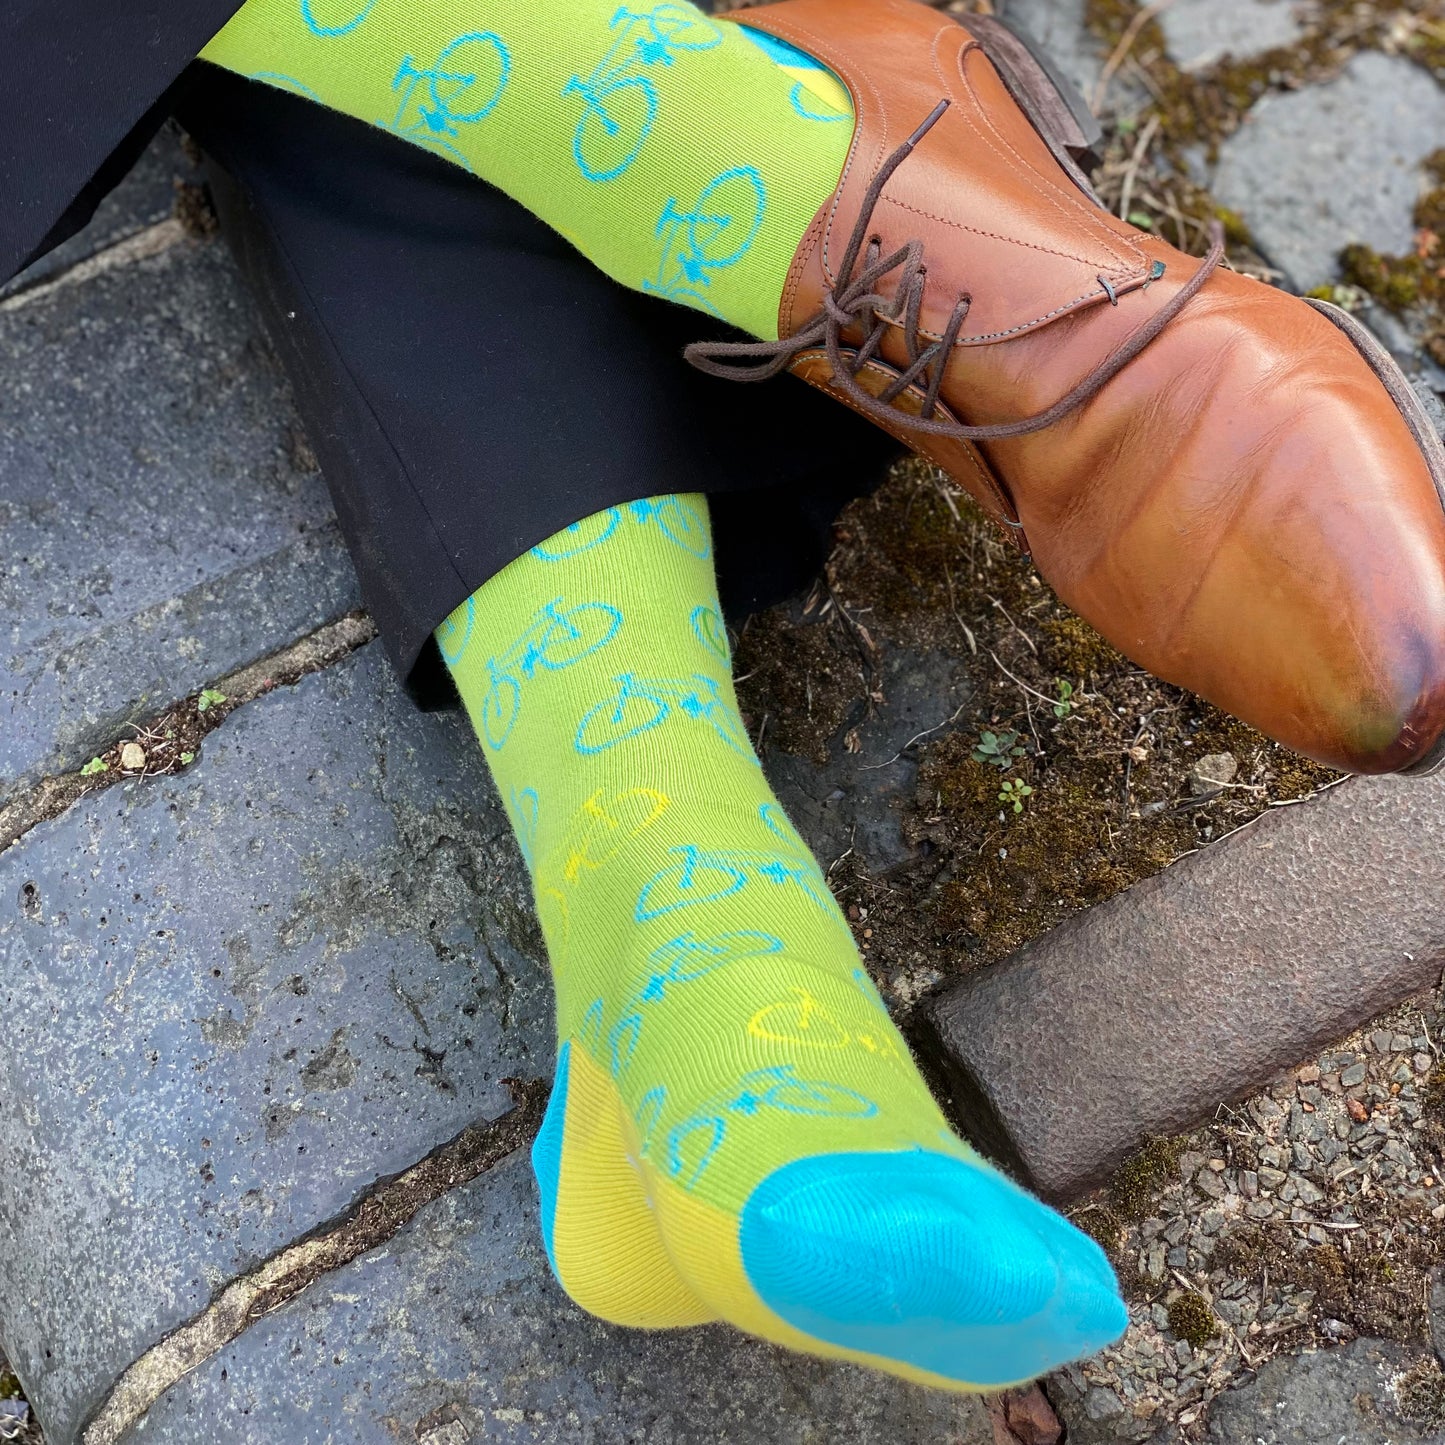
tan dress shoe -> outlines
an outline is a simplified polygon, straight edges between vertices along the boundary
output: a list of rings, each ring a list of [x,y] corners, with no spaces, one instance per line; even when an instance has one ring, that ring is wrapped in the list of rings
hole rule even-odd
[[[728,17],[786,40],[833,69],[853,95],[856,131],[841,182],[800,243],[780,305],[778,342],[690,347],[689,357],[706,369],[756,379],[788,368],[868,416],[948,471],[1032,557],[1061,598],[1132,659],[1323,763],[1356,772],[1423,771],[1445,763],[1445,453],[1418,399],[1388,353],[1343,310],[1293,296],[1222,267],[1221,238],[1202,262],[1119,220],[1101,207],[1073,156],[1083,145],[1077,113],[1031,51],[997,21],[973,16],[964,24],[912,0],[785,0]]]

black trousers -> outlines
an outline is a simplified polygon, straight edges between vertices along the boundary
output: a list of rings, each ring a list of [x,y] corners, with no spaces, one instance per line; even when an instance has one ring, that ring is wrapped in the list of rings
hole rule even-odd
[[[369,604],[393,661],[421,698],[431,696],[439,664],[429,634],[450,611],[511,560],[571,522],[640,497],[693,490],[711,494],[723,604],[734,614],[771,603],[806,583],[821,565],[838,508],[876,485],[899,450],[895,441],[792,377],[745,387],[700,375],[680,358],[685,342],[720,329],[717,321],[617,286],[517,203],[434,155],[293,95],[197,63],[172,101],[179,119],[208,155],[221,220],[294,387],[299,410],[333,496]]]

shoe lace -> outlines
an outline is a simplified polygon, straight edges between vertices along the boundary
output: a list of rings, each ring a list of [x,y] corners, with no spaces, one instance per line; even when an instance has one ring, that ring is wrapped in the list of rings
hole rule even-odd
[[[933,341],[919,330],[927,273],[921,241],[911,240],[885,257],[879,236],[869,234],[872,214],[890,177],[948,108],[945,98],[884,162],[867,188],[832,290],[823,297],[823,309],[789,337],[773,341],[692,343],[683,352],[689,363],[709,374],[744,382],[763,381],[789,368],[799,354],[823,347],[838,388],[863,414],[886,424],[899,420],[892,401],[917,382],[924,386],[924,402],[917,416],[907,415],[906,428],[918,434],[973,440],[1001,439],[1041,431],[1085,404],[1151,343],[1183,309],[1224,259],[1223,227],[1216,221],[1210,225],[1211,245],[1199,268],[1173,297],[1065,395],[1036,415],[1009,422],[976,426],[934,417],[948,361],[973,301],[966,292],[958,298],[943,332]],[[855,380],[877,351],[890,330],[901,328],[908,364],[877,396]],[[881,294],[877,285],[894,271],[900,272],[892,297]],[[844,332],[862,330],[863,343],[845,353]],[[1116,305],[1114,290],[1101,277],[1101,286]],[[1163,273],[1163,263],[1156,263],[1151,282]]]

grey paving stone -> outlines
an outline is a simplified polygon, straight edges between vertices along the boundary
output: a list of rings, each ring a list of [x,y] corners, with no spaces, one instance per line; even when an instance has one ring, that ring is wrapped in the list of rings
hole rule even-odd
[[[40,772],[80,762],[134,721],[234,667],[270,652],[357,604],[356,579],[340,542],[322,478],[294,463],[296,424],[285,387],[221,245],[182,242],[163,254],[0,309],[0,792]]]
[[[1362,243],[1384,253],[1402,253],[1412,245],[1411,212],[1422,186],[1421,160],[1439,147],[1445,128],[1445,91],[1421,68],[1402,58],[1361,51],[1332,81],[1262,99],[1223,146],[1213,190],[1220,203],[1241,213],[1266,257],[1300,291],[1336,280],[1338,252],[1349,243]]]
[[[1207,1439],[1214,1445],[1335,1445],[1445,1445],[1445,1429],[1423,1425],[1401,1413],[1393,1384],[1424,1357],[1418,1349],[1388,1341],[1363,1338],[1332,1350],[1277,1357],[1263,1364],[1254,1381],[1221,1394],[1209,1408]]]
[[[100,251],[172,215],[176,196],[176,181],[198,185],[201,173],[182,150],[178,133],[168,126],[155,138],[131,171],[99,206],[95,215],[85,228],[0,287],[0,299],[50,279]]]
[[[474,1121],[496,1117],[511,1106],[502,1076],[545,1077],[551,1068],[550,1000],[519,856],[464,718],[421,715],[400,692],[376,643],[339,665],[246,706],[207,739],[200,762],[181,776],[122,784],[93,796],[0,855],[0,1100],[0,1334],[53,1445],[66,1445],[121,1371],[147,1347],[205,1306],[218,1286],[337,1214],[378,1178],[402,1170]]]
[[[1180,67],[1189,70],[1205,69],[1228,55],[1239,61],[1294,42],[1302,32],[1292,0],[1174,0],[1158,14],[1170,55]]]
[[[1084,24],[1085,0],[1008,0],[1001,10],[1010,22],[1018,21],[1040,42],[1087,99],[1091,97],[1103,68],[1104,58],[1098,43]]]
[[[1105,1177],[1149,1136],[1171,1134],[1201,1122],[1221,1103],[1244,1095],[1438,979],[1445,956],[1445,776],[1426,780],[1356,779],[1300,806],[1270,811],[1245,829],[1078,916],[1001,964],[964,978],[925,1009],[930,1041],[953,1085],[961,1112],[1050,1199],[1067,1199]]]
[[[824,1363],[772,1348],[720,1326],[664,1332],[622,1330],[589,1317],[573,1306],[550,1276],[535,1224],[536,1192],[524,1150],[476,1180],[427,1206],[387,1247],[363,1256],[256,1324],[233,1344],[178,1383],[124,1439],[124,1445],[340,1445],[475,1445],[480,1442],[688,1445],[876,1445],[988,1445],[994,1438],[981,1402],[912,1386],[855,1367]]]

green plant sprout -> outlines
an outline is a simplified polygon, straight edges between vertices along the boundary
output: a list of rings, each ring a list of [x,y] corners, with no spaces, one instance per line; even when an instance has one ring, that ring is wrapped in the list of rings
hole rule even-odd
[[[1025,808],[1025,800],[1033,794],[1033,789],[1020,779],[1010,779],[1003,782],[998,798],[1000,803],[1011,806],[1014,814],[1021,814]]]
[[[971,754],[973,761],[994,766],[1005,771],[1013,765],[1014,761],[1025,756],[1027,749],[1019,743],[1019,732],[1009,729],[998,733],[985,729],[980,735],[979,741],[974,747]]]
[[[1074,690],[1072,685],[1067,679],[1057,679],[1057,700],[1053,705],[1054,716],[1060,720],[1067,718],[1073,710],[1072,698]]]
[[[82,766],[79,771],[82,776],[90,776],[109,771],[109,766],[102,757],[96,756]]]
[[[225,703],[228,699],[225,694],[215,690],[207,688],[200,695],[197,702],[197,712],[204,713],[212,707]]]

